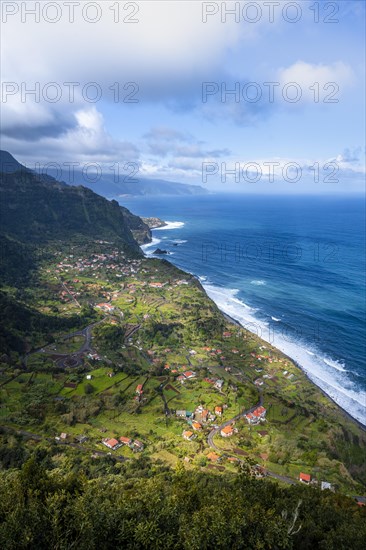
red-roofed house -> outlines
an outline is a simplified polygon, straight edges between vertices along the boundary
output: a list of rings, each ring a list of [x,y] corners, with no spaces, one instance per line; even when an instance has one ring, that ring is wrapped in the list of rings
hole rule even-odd
[[[311,475],[309,474],[301,473],[300,472],[299,477],[300,482],[308,484],[311,480]]]
[[[115,450],[121,446],[121,442],[120,444],[117,439],[112,438],[110,439],[103,439],[102,443],[107,447],[113,450]]]
[[[193,422],[192,424],[192,428],[196,431],[198,431],[202,430],[202,426],[201,424],[197,422]]]
[[[132,440],[130,438],[123,436],[122,435],[119,439],[119,440],[122,444],[130,446],[132,444]]]
[[[136,393],[139,395],[143,393],[143,386],[144,385],[140,384],[136,387]]]
[[[216,462],[220,457],[219,455],[214,452],[210,452],[207,456],[207,459],[211,461]]]
[[[255,409],[252,413],[248,413],[245,417],[247,420],[249,424],[255,424],[260,423],[258,422],[262,420],[264,421],[265,420],[266,410],[263,406],[260,406]]]
[[[194,437],[194,433],[190,431],[187,430],[183,432],[183,438],[186,440],[191,441]]]
[[[190,379],[196,376],[196,373],[192,371],[187,371],[183,373],[186,379]]]
[[[215,414],[221,416],[223,411],[222,407],[220,406],[216,406],[215,409]]]
[[[220,431],[222,437],[229,437],[233,435],[234,431],[232,426],[227,426],[223,428],[222,427],[221,432]]]

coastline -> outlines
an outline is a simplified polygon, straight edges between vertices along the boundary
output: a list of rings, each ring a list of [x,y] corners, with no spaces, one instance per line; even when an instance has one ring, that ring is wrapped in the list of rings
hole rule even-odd
[[[279,353],[288,360],[299,369],[309,382],[319,390],[323,396],[329,400],[338,408],[339,412],[343,414],[347,419],[357,424],[357,426],[365,432],[366,432],[366,425],[362,424],[360,421],[355,418],[342,407],[330,396],[308,376],[308,374],[304,371],[299,363],[274,346],[271,346]],[[227,321],[231,323],[240,328],[249,332],[240,322],[229,315],[219,308],[220,311]],[[207,294],[203,287],[202,287],[205,293]],[[259,339],[259,336],[254,335]]]
[[[349,412],[320,386],[315,382],[298,361],[294,359],[284,351],[268,342],[254,333],[244,327],[240,321],[227,313],[221,307],[209,294],[202,283],[200,277],[194,273],[192,273],[180,267],[184,272],[196,278],[206,296],[214,303],[226,320],[238,327],[249,332],[265,343],[271,345],[271,347],[279,353],[294,365],[316,389],[318,389],[323,396],[337,407],[337,410],[341,412],[344,417],[354,423],[366,433],[366,422],[362,423],[359,419],[355,417]],[[158,230],[170,229],[177,228],[185,224],[182,222],[165,222],[166,226],[161,226]]]

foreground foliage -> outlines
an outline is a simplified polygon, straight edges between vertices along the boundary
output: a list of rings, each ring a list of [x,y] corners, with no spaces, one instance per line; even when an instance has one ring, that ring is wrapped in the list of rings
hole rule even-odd
[[[7,470],[0,473],[0,545],[4,550],[17,548],[58,549],[74,548],[90,550],[96,548],[171,549],[331,549],[362,548],[366,535],[366,509],[359,509],[353,500],[343,496],[299,486],[282,488],[272,482],[254,479],[244,470],[236,476],[217,476],[192,470],[187,472],[180,463],[175,471],[160,468],[145,460],[138,460],[128,465],[123,464],[117,473],[113,460],[106,458],[96,460],[88,471],[69,463],[70,473],[63,468],[46,469],[50,457],[36,452],[25,462],[20,470]]]

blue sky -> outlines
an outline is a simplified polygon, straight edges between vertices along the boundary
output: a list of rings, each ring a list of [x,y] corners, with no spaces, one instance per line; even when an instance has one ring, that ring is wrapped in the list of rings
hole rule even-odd
[[[363,190],[365,169],[365,3],[361,1],[325,2],[286,2],[225,2],[228,8],[238,7],[237,22],[232,14],[223,21],[222,2],[154,1],[120,3],[119,22],[114,22],[113,2],[95,2],[97,9],[84,0],[75,5],[74,22],[70,24],[70,13],[62,1],[45,13],[40,10],[38,23],[26,10],[35,7],[35,2],[2,2],[2,146],[31,167],[33,163],[57,162],[100,163],[106,172],[111,163],[137,162],[141,176],[201,184],[203,165],[216,173],[207,177],[204,185],[213,190],[224,189],[271,192],[342,192]],[[110,87],[118,82],[122,97],[133,91],[133,86],[123,89],[127,82],[134,82],[136,103],[115,102]],[[102,92],[99,101],[87,101],[79,91],[91,81],[97,84],[87,88],[92,94],[97,89]],[[301,178],[296,182],[282,176],[288,163],[300,168]],[[205,81],[220,90],[202,101],[202,88]],[[247,91],[262,93],[260,101],[251,102],[245,87],[249,83],[257,83]],[[301,99],[294,104],[281,96],[287,91],[289,95],[301,91]],[[269,186],[267,164],[275,162],[275,181]],[[222,172],[237,166],[238,182],[228,175],[223,182]],[[237,87],[240,96],[220,96],[221,86],[229,90]],[[335,164],[337,168],[336,183],[323,181]],[[253,176],[253,164],[259,169],[260,179],[251,184],[244,178]],[[64,82],[76,82],[74,101],[70,102],[69,89]],[[50,102],[46,96],[57,88],[61,95],[58,101]],[[40,88],[40,97],[24,95],[25,89]],[[275,83],[273,101],[269,102],[268,82]],[[314,181],[313,163],[319,163],[319,182]],[[316,81],[319,87],[319,102],[314,101]],[[274,21],[270,21],[268,4],[272,5]],[[259,20],[250,24],[246,18],[255,18],[255,9]],[[319,22],[315,22],[314,9],[318,9]],[[323,102],[327,97],[338,102]],[[100,19],[92,24],[93,16]]]

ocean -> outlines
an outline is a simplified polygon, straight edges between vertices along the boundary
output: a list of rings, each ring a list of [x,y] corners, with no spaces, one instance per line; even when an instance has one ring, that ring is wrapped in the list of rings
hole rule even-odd
[[[197,276],[208,294],[224,312],[295,360],[311,379],[356,420],[366,425],[365,242],[365,203],[362,197],[256,196],[214,194],[205,196],[124,198],[119,201],[134,213],[143,216],[156,216],[168,222],[168,226],[153,231],[153,242],[143,247],[145,254],[150,256],[158,246],[170,254],[164,257],[179,267]]]

